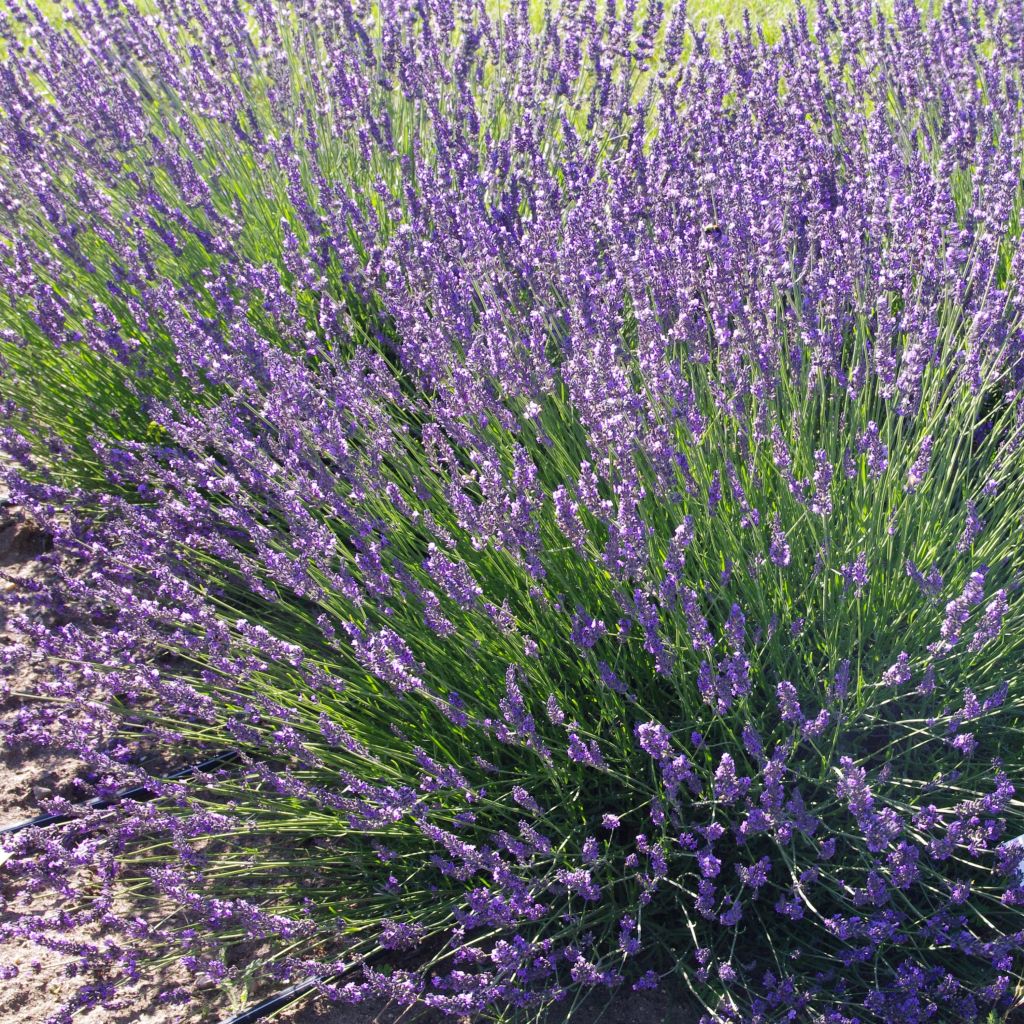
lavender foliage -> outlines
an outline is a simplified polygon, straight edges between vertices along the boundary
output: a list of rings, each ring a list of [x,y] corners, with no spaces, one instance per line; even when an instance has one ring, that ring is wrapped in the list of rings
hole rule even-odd
[[[144,783],[159,799],[75,814],[67,826],[12,837],[1,934],[65,951],[87,978],[73,1007],[104,1003],[168,956],[215,983],[240,972],[231,952],[257,949],[245,971],[267,984],[315,976],[326,997],[351,1003],[379,995],[453,1016],[537,1009],[592,987],[686,985],[714,1022],[971,1022],[1009,1006],[1024,975],[1021,771],[1024,368],[1021,306],[1024,17],[1019,4],[950,0],[928,15],[899,0],[891,17],[864,0],[801,9],[771,44],[752,28],[716,37],[687,22],[685,4],[493,9],[479,0],[157,0],[143,12],[117,0],[78,0],[57,18],[17,0],[0,12],[0,349],[9,487],[53,533],[52,582],[25,596],[55,615],[19,624],[29,641],[4,651],[4,677],[41,666],[33,694],[6,721],[7,743],[67,749],[87,763],[97,794]],[[229,747],[239,765],[168,783],[165,766]],[[74,939],[76,926],[102,926],[107,942]]]

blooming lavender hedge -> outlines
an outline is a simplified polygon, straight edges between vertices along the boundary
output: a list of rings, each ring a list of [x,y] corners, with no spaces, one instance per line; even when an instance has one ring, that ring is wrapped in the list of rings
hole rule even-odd
[[[280,983],[312,975],[332,1000],[384,995],[451,1014],[530,1012],[597,987],[685,983],[713,1021],[970,1021],[1010,1005],[1023,971],[1020,768],[1024,464],[1020,231],[1024,17],[1019,4],[950,0],[928,18],[901,0],[892,19],[855,0],[799,13],[771,46],[752,29],[712,41],[675,6],[495,10],[479,1],[161,0],[143,13],[116,0],[79,0],[61,15],[20,0],[0,16],[7,58],[0,72],[1,322],[9,486],[55,536],[51,582],[24,596],[53,613],[3,656],[9,678],[32,664],[39,680],[8,719],[9,743],[53,745],[82,758],[99,795],[140,783],[159,795],[8,839],[7,934],[69,953],[86,979],[74,1005],[114,1004],[122,986],[174,960],[201,979]],[[224,748],[239,751],[237,766],[167,783],[169,770]],[[76,925],[101,925],[100,940],[76,939]]]

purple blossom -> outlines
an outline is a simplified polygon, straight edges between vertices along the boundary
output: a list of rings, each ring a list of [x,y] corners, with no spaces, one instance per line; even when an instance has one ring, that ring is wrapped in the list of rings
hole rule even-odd
[[[421,942],[425,933],[423,928],[416,924],[384,919],[381,923],[381,930],[380,943],[382,948],[390,950],[404,950],[416,948]]]
[[[823,517],[831,515],[833,508],[833,502],[831,490],[833,475],[833,468],[826,450],[817,450],[815,454],[815,470],[813,476],[813,492],[810,505],[812,512]]]
[[[772,863],[769,857],[763,856],[754,864],[749,866],[737,864],[736,870],[743,884],[756,892],[766,885],[772,868]]]
[[[930,434],[921,439],[918,457],[908,471],[906,487],[907,492],[914,493],[924,481],[929,471],[933,442],[933,438]]]
[[[681,592],[683,608],[692,644],[695,650],[709,649],[713,646],[714,640],[709,630],[706,618],[701,610],[697,593],[692,588],[684,587]]]
[[[1009,610],[1006,588],[1000,588],[986,606],[977,628],[968,645],[968,651],[973,653],[978,651],[984,646],[997,638],[1002,630],[1003,621]]]
[[[751,781],[749,777],[738,777],[734,761],[731,755],[727,752],[722,754],[719,764],[715,772],[713,789],[716,799],[727,805],[735,802],[745,796],[750,787]]]
[[[849,689],[850,675],[850,659],[844,659],[840,664],[834,676],[833,682],[829,688],[829,695],[832,700],[840,701],[846,698]]]
[[[846,801],[851,812],[858,816],[866,814],[871,811],[874,801],[871,791],[866,780],[867,776],[864,768],[855,766],[851,758],[844,756],[839,760],[842,772],[837,789],[837,794],[839,798]]]
[[[959,642],[962,630],[970,617],[971,609],[982,601],[984,596],[984,584],[988,569],[984,566],[971,573],[960,595],[949,602],[945,608],[945,616],[940,629],[941,639],[928,647],[933,653],[940,654],[948,652]]]
[[[911,677],[909,666],[909,656],[906,651],[901,651],[895,663],[888,668],[882,675],[882,685],[890,687],[896,687],[904,685],[910,681]]]
[[[777,514],[773,519],[771,531],[771,541],[769,553],[770,560],[777,566],[784,567],[789,565],[791,557],[791,550],[782,527],[780,518]]]
[[[969,758],[974,754],[977,748],[977,739],[973,733],[961,733],[950,740],[950,745],[961,754],[965,757]]]
[[[713,878],[718,876],[721,870],[721,862],[709,848],[698,852],[697,859],[701,874],[708,879]]]
[[[570,732],[567,750],[570,760],[579,763],[599,768],[604,766],[604,762],[598,742],[594,740],[584,741],[574,732]]]
[[[805,719],[801,709],[796,689],[790,681],[784,680],[777,684],[776,692],[780,717],[785,722],[802,724]]]
[[[549,720],[553,725],[561,725],[565,720],[565,715],[561,708],[555,695],[551,693],[546,701],[546,713]]]
[[[807,739],[814,739],[824,735],[831,721],[831,713],[826,709],[821,709],[813,719],[807,719],[802,723],[801,730],[803,736]]]
[[[984,521],[978,516],[974,502],[969,499],[967,503],[966,523],[955,549],[962,554],[966,553],[983,530],[985,525]]]
[[[742,739],[744,748],[751,757],[760,761],[763,757],[763,743],[756,729],[748,723],[743,726],[742,733]]]
[[[667,792],[670,797],[676,796],[681,785],[685,783],[693,794],[700,793],[702,787],[696,772],[689,758],[684,753],[671,758],[666,757],[661,763],[662,778]]]
[[[660,983],[660,979],[654,970],[647,970],[632,986],[633,991],[652,991],[658,989]]]
[[[641,749],[658,761],[668,760],[672,753],[671,736],[662,724],[655,722],[647,722],[639,725],[634,729]]]
[[[936,566],[932,566],[927,576],[920,572],[914,562],[908,559],[906,563],[906,572],[917,584],[923,594],[931,598],[937,598],[943,587],[943,579]]]
[[[514,786],[512,790],[512,795],[515,802],[526,809],[538,814],[542,813],[540,807],[536,801],[524,787],[520,786]]]
[[[557,880],[571,893],[577,894],[588,902],[599,902],[601,898],[601,888],[592,879],[590,871],[585,869],[570,870],[566,869],[559,869],[556,873]]]
[[[868,582],[867,559],[867,552],[861,551],[853,563],[843,564],[840,569],[840,574],[843,580],[845,590],[854,587],[854,597],[860,598]]]
[[[876,422],[872,421],[867,424],[866,430],[857,437],[857,452],[867,456],[868,478],[874,480],[883,475],[888,466],[888,447],[881,442],[879,429]]]
[[[577,609],[577,613],[574,617],[571,638],[572,643],[581,650],[590,650],[607,631],[606,625],[601,621],[586,615],[582,609]]]
[[[640,951],[640,943],[637,937],[633,934],[637,926],[636,920],[629,915],[624,915],[619,922],[619,937],[618,944],[624,956],[632,956]]]

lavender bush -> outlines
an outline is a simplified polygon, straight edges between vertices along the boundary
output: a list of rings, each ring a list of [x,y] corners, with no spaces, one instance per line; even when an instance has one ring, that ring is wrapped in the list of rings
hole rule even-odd
[[[1020,235],[1024,18],[1019,4],[950,0],[927,16],[900,0],[892,17],[854,0],[799,12],[772,45],[751,28],[712,40],[675,4],[496,9],[479,1],[163,0],[143,10],[111,0],[80,0],[58,15],[21,0],[4,13],[0,129],[4,437],[12,494],[54,533],[53,581],[26,595],[53,616],[21,623],[30,641],[4,652],[9,679],[33,664],[39,679],[8,719],[8,743],[54,745],[84,759],[97,794],[140,783],[159,794],[8,839],[7,934],[68,952],[85,981],[74,1006],[115,1005],[122,987],[175,960],[201,980],[281,983],[314,975],[327,997],[354,1002],[379,994],[453,1015],[529,1013],[601,986],[686,985],[712,1021],[971,1022],[1012,1005],[1022,976],[1020,743],[1024,470]],[[161,781],[173,768],[226,748],[240,753],[236,765],[180,782]],[[97,941],[72,937],[77,925],[101,925]]]

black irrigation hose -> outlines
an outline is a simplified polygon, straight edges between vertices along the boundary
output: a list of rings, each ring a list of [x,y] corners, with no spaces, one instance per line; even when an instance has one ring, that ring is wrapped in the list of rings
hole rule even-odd
[[[320,979],[311,977],[279,992],[221,1022],[221,1024],[253,1024],[272,1013],[285,1007],[299,998],[313,991]],[[111,797],[90,799],[81,805],[97,809],[104,809],[127,799],[143,801],[153,799],[155,794],[145,786],[138,786],[119,791]],[[184,767],[165,778],[169,781],[188,777],[197,772],[203,772],[235,760],[238,755],[238,751],[224,751],[198,764]],[[30,827],[44,827],[72,820],[72,814],[48,814],[0,828],[0,835],[14,834]]]
[[[81,806],[97,809],[106,809],[126,799],[145,801],[153,799],[157,795],[145,786],[138,786],[119,791],[110,797],[96,798],[83,802]],[[198,764],[185,767],[167,776],[165,781],[172,781],[188,777],[198,772],[204,772],[232,761],[238,756],[237,751],[224,751]],[[0,835],[10,835],[31,827],[45,827],[66,822],[72,820],[73,814],[47,814],[0,828]]]
[[[272,1013],[284,1008],[301,997],[310,993],[320,984],[337,982],[344,977],[344,971],[318,976],[313,976],[292,985],[254,1005],[244,1009],[229,1018],[222,1020],[219,1024],[253,1024]]]
[[[311,978],[295,984],[251,1007],[245,1009],[225,1020],[220,1024],[253,1024],[272,1013],[285,1007],[300,997],[309,993],[315,988],[318,979]]]

